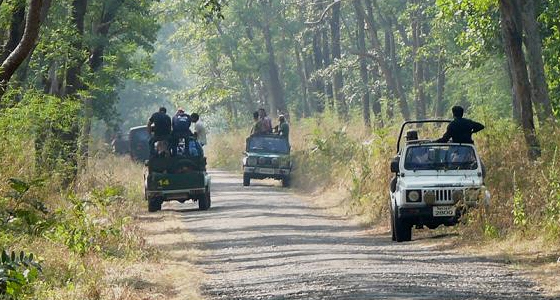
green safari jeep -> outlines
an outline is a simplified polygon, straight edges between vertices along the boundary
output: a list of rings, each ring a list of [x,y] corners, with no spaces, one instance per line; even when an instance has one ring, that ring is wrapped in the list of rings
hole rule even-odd
[[[290,154],[290,148],[287,138],[277,135],[254,135],[246,138],[246,151],[243,158],[243,186],[249,186],[251,179],[263,179],[270,178],[282,181],[282,186],[287,188],[290,184],[292,165]]]
[[[145,197],[148,202],[148,211],[153,212],[161,210],[162,202],[176,200],[183,203],[187,200],[197,201],[200,210],[205,210],[209,209],[211,205],[210,188],[210,177],[206,171],[206,157],[194,157],[176,156],[174,157],[154,157],[147,161],[144,177]]]

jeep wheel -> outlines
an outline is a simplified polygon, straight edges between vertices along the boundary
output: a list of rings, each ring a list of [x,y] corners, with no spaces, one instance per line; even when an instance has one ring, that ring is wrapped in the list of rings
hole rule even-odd
[[[205,192],[203,196],[199,199],[198,200],[199,210],[207,210],[210,208],[211,204],[211,197],[209,188],[207,187]]]
[[[398,207],[395,207],[395,210],[393,214],[393,227],[392,225],[393,230],[393,234],[395,238],[395,241],[398,242],[411,241],[412,235],[412,225],[405,221],[399,218],[398,217],[397,213],[398,211]]]
[[[391,217],[390,219],[391,225],[392,241],[396,241],[395,218],[395,212],[394,214],[392,207],[391,210]]]
[[[284,177],[282,180],[282,187],[289,187],[290,185],[290,177]]]
[[[249,186],[250,184],[250,178],[248,174],[244,174],[243,177],[243,186]]]
[[[156,212],[160,210],[161,210],[163,200],[161,198],[157,197],[153,197],[153,198],[148,199],[148,211],[151,212]]]

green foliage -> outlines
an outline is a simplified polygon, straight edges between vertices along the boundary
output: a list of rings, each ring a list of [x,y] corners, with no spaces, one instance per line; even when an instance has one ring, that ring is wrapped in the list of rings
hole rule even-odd
[[[104,252],[111,255],[110,245],[106,244],[107,241],[121,236],[121,229],[130,219],[121,217],[111,221],[109,210],[113,204],[118,203],[123,200],[122,195],[124,191],[121,187],[111,186],[101,190],[93,189],[89,199],[81,199],[71,194],[68,199],[70,201],[71,207],[56,212],[58,222],[47,235],[48,238],[56,242],[60,242],[67,246],[70,250],[80,255],[84,255],[90,252]]]
[[[525,229],[525,228],[527,224],[527,219],[525,211],[524,197],[520,190],[516,188],[513,197],[513,208],[512,212],[513,216],[513,223],[517,226],[523,229]]]
[[[1,210],[0,208],[0,229],[9,231],[20,232],[36,235],[41,233],[48,228],[52,223],[48,216],[49,212],[43,201],[28,195],[29,189],[34,186],[40,186],[43,180],[35,180],[28,182],[19,179],[9,178],[9,184],[12,190],[6,197],[0,197]]]
[[[27,295],[31,294],[31,284],[36,281],[42,269],[40,264],[35,259],[33,253],[25,254],[22,250],[18,256],[14,250],[10,253],[3,249],[0,259],[0,296],[4,296],[8,299],[24,299]]]

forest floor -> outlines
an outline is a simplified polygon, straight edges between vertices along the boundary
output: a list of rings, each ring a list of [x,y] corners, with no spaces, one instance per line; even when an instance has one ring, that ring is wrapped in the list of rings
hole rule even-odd
[[[393,243],[387,226],[364,227],[353,217],[340,217],[340,198],[335,195],[307,196],[298,196],[273,181],[254,181],[250,187],[241,187],[241,176],[232,173],[212,171],[213,206],[209,211],[199,212],[193,204],[165,203],[162,212],[138,216],[146,233],[147,243],[159,251],[159,261],[130,267],[119,274],[129,279],[132,287],[146,295],[143,299],[349,299],[557,299],[545,281],[536,281],[542,274],[533,274],[537,268],[524,268],[529,262],[511,260],[508,265],[499,252],[493,253],[488,249],[458,245],[453,233],[436,233],[428,231],[415,231],[412,243]],[[550,264],[549,271],[557,271],[558,267]]]

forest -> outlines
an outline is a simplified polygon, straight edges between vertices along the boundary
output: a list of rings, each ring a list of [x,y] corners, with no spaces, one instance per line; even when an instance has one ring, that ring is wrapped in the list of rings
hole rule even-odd
[[[130,215],[142,201],[140,183],[130,179],[126,160],[110,156],[107,145],[116,134],[126,133],[130,127],[141,125],[162,105],[173,111],[179,106],[200,113],[210,132],[209,164],[216,168],[237,168],[254,111],[264,107],[271,116],[286,115],[292,128],[292,143],[301,181],[295,187],[304,191],[336,189],[343,191],[350,212],[366,216],[368,225],[386,221],[389,169],[399,125],[405,120],[451,118],[451,106],[463,105],[467,116],[484,124],[486,129],[474,137],[487,168],[487,183],[494,198],[492,207],[474,213],[457,231],[464,239],[537,241],[546,249],[557,249],[560,238],[560,187],[558,123],[560,116],[560,0],[545,0],[169,0],[0,0],[0,181],[0,246],[3,250],[0,271],[0,296],[11,299],[112,299],[98,283],[106,270],[100,260],[138,261],[150,256]]]

